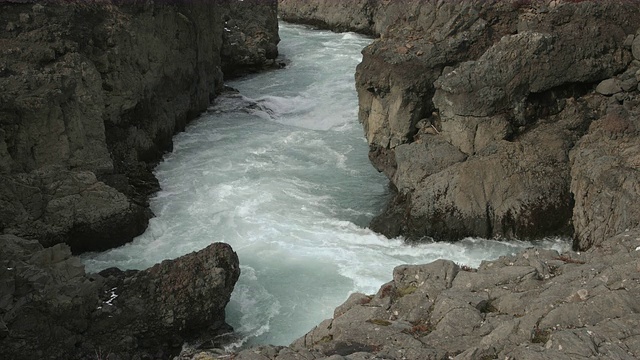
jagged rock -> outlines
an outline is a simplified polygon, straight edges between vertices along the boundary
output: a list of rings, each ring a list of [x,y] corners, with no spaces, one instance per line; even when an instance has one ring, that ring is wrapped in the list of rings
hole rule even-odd
[[[592,121],[602,115],[602,100],[581,98],[591,90],[590,86],[624,71],[633,59],[626,42],[640,17],[640,7],[622,2],[557,2],[544,8],[542,3],[504,3],[466,1],[442,4],[423,1],[415,16],[399,20],[382,33],[382,37],[364,50],[363,62],[357,68],[356,81],[360,104],[360,115],[371,150],[370,157],[375,167],[387,174],[398,192],[383,214],[372,222],[371,227],[389,236],[406,235],[412,238],[458,239],[465,236],[532,237],[571,232],[573,199],[570,189],[570,168],[568,153]],[[406,156],[406,149],[418,142],[432,143],[434,152],[429,156]],[[444,141],[467,157],[440,167],[440,156],[448,157],[449,147],[436,146]],[[435,128],[435,134],[427,137],[419,124],[424,119]],[[401,52],[397,52],[397,43],[412,45]],[[593,23],[609,30],[601,32],[587,25]],[[630,82],[624,88],[634,88]]]
[[[610,236],[640,224],[640,115],[638,111],[640,98],[636,95],[622,105],[610,104],[605,115],[592,123],[587,134],[580,140],[571,152],[571,189],[575,199],[575,207],[573,213],[573,222],[575,229],[574,244],[577,248],[584,249],[600,245]]]
[[[238,258],[228,245],[216,243],[196,253],[189,254],[175,260],[168,260],[145,271],[108,271],[105,277],[85,274],[84,267],[78,258],[72,257],[68,245],[60,244],[45,249],[37,240],[26,240],[10,235],[0,235],[0,322],[0,356],[4,359],[28,359],[34,356],[71,359],[78,359],[97,356],[117,356],[121,359],[130,359],[136,356],[167,359],[180,348],[182,342],[230,330],[224,321],[224,310],[239,274]]]
[[[148,197],[160,187],[151,170],[166,151],[171,149],[173,133],[184,129],[187,122],[206,109],[211,98],[222,88],[222,64],[232,62],[242,67],[261,66],[277,55],[276,1],[228,1],[200,4],[188,1],[148,2],[99,1],[89,3],[57,1],[12,1],[0,3],[0,29],[0,137],[1,210],[0,231],[41,240],[47,245],[60,242],[69,242],[75,251],[100,250],[127,242],[144,230],[149,217]],[[92,178],[68,191],[50,187],[63,180],[50,181],[52,171],[60,171],[59,178]],[[244,42],[230,49],[230,38],[225,37],[223,15],[235,20],[234,30]]]
[[[478,269],[463,268],[450,261],[441,260],[425,265],[401,266],[394,270],[393,281],[383,285],[375,296],[353,295],[337,310],[333,319],[326,320],[288,347],[257,347],[233,354],[235,359],[287,360],[292,359],[471,359],[494,358],[540,359],[637,358],[640,352],[637,339],[640,335],[640,307],[635,299],[640,293],[640,230],[634,229],[610,238],[599,248],[594,248],[584,253],[559,254],[555,251],[530,248],[517,254],[482,263]]]
[[[226,11],[222,18],[224,22],[222,37],[223,44],[221,49],[222,65],[222,70],[227,80],[241,75],[268,67],[274,67],[278,52],[277,45],[279,41],[277,16],[278,10],[278,0],[245,0],[240,2],[225,2]]]

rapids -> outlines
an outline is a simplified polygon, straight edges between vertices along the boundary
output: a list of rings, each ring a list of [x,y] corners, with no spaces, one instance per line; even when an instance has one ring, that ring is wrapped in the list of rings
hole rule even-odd
[[[162,260],[180,256],[219,241],[231,244],[239,255],[242,274],[227,309],[227,320],[239,334],[238,346],[266,343],[284,346],[301,336],[322,320],[332,316],[333,310],[353,292],[375,293],[380,285],[390,280],[394,266],[406,263],[426,263],[442,257],[470,266],[532,245],[525,242],[503,242],[479,239],[466,239],[457,243],[435,243],[413,246],[404,245],[401,239],[388,239],[367,229],[366,225],[373,216],[381,211],[388,198],[386,178],[374,170],[367,158],[368,147],[357,119],[357,99],[354,87],[354,71],[361,58],[360,50],[372,40],[352,33],[337,34],[325,31],[314,31],[302,26],[282,24],[280,51],[289,63],[286,68],[250,76],[227,84],[240,91],[218,97],[210,109],[174,138],[174,149],[155,170],[162,189],[150,202],[156,216],[145,233],[126,246],[101,253],[82,256],[88,271],[97,271],[113,266],[129,269],[142,269]],[[569,245],[560,239],[542,240],[542,246],[565,250]]]

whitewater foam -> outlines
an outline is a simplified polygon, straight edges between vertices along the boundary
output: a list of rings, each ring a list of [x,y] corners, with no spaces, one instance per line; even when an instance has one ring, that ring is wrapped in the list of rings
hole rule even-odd
[[[83,258],[88,271],[96,271],[113,266],[129,269],[142,269],[161,261],[201,249],[216,241],[228,242],[239,255],[242,273],[227,309],[227,319],[239,335],[236,346],[266,343],[286,345],[332,314],[334,309],[353,292],[374,293],[381,284],[390,280],[394,266],[406,263],[426,263],[443,257],[470,266],[477,266],[481,261],[512,253],[532,244],[523,242],[508,243],[468,238],[456,244],[437,243],[409,246],[400,239],[388,239],[365,228],[372,217],[381,211],[388,198],[386,178],[373,169],[367,158],[368,147],[357,119],[357,103],[353,75],[361,50],[371,40],[358,35],[309,30],[303,26],[282,25],[280,51],[290,60],[288,68],[247,77],[229,84],[240,91],[219,97],[206,113],[174,138],[174,149],[155,170],[162,189],[149,202],[155,215],[146,232],[130,244],[99,254],[87,254]],[[566,242],[552,238],[544,246],[567,247]]]

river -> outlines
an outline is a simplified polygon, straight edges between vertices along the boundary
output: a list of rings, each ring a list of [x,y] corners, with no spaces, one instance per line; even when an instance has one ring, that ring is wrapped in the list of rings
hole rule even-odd
[[[311,30],[303,26],[280,24],[280,51],[288,61],[287,68],[250,76],[227,84],[240,92],[219,97],[210,109],[174,138],[174,149],[154,171],[163,189],[151,199],[151,208],[155,214],[147,231],[128,245],[102,253],[83,255],[88,272],[115,266],[126,269],[143,269],[157,262],[201,249],[213,242],[228,242],[239,255],[242,273],[227,309],[227,320],[239,334],[238,345],[272,344],[287,345],[324,319],[353,292],[375,293],[380,285],[390,280],[394,266],[406,263],[425,263],[443,257],[469,266],[529,247],[531,243],[468,239],[455,243],[436,243],[413,246],[404,245],[401,239],[388,239],[367,229],[366,225],[373,216],[381,211],[388,198],[386,178],[374,170],[367,158],[368,147],[357,119],[357,98],[354,86],[354,71],[361,58],[360,50],[372,40],[349,32],[342,34]],[[562,239],[546,239],[541,245],[561,250],[569,247]]]

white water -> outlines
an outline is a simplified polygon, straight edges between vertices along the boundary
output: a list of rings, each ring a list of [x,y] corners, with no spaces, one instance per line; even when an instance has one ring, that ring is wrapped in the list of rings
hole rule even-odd
[[[243,94],[218,98],[209,112],[190,125],[187,131],[176,136],[174,150],[155,170],[162,189],[150,202],[155,215],[147,231],[132,243],[117,249],[83,257],[89,272],[113,266],[141,269],[167,258],[174,258],[219,241],[230,243],[239,255],[242,273],[227,310],[228,321],[241,336],[240,344],[289,344],[324,319],[332,316],[333,309],[355,291],[373,293],[391,278],[393,267],[406,263],[424,263],[445,257],[465,265],[476,266],[483,260],[518,251],[530,243],[507,243],[476,239],[466,239],[456,244],[438,243],[409,247],[397,239],[389,240],[364,228],[369,220],[381,210],[387,198],[386,179],[372,168],[367,157],[368,148],[357,120],[357,102],[353,79],[354,70],[361,57],[359,51],[371,41],[358,35],[313,31],[300,26],[281,25],[281,51],[291,62],[286,69],[261,74],[230,83]],[[566,244],[558,240],[548,240],[543,246],[565,248]]]

